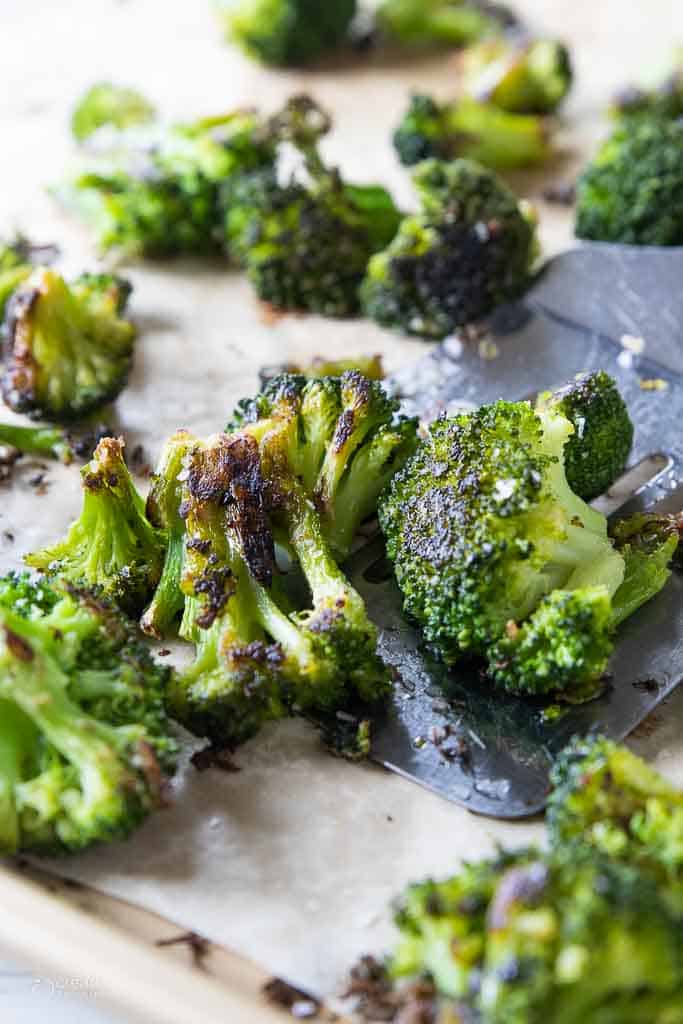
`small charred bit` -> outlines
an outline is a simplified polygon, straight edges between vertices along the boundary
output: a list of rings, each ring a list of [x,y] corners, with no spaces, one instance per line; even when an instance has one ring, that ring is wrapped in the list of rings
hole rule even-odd
[[[556,182],[548,185],[543,189],[542,198],[549,203],[568,207],[573,205],[576,199],[576,184],[573,182]]]
[[[262,992],[269,1002],[290,1012],[291,1015],[297,1019],[316,1019],[322,1009],[322,1003],[311,994],[294,986],[288,982],[278,977],[274,977],[263,985]]]
[[[193,931],[188,931],[169,938],[159,939],[155,941],[155,945],[161,948],[179,945],[186,945],[189,949],[191,953],[194,966],[200,968],[204,967],[204,961],[211,951],[211,944],[205,937]]]
[[[241,769],[234,761],[232,757],[232,750],[210,744],[192,754],[190,761],[199,772],[203,772],[213,768],[228,773],[238,773]]]
[[[319,727],[322,742],[326,750],[332,755],[353,762],[366,761],[370,754],[372,731],[372,719],[359,717],[354,714],[344,711],[333,714],[317,715],[312,722]]]

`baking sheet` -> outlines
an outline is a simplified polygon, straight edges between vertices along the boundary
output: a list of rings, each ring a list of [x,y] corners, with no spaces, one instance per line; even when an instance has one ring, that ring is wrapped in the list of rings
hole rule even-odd
[[[57,870],[154,910],[256,959],[267,968],[322,993],[334,990],[349,963],[366,950],[380,951],[391,936],[388,903],[409,879],[453,871],[461,858],[483,855],[495,842],[520,843],[543,837],[541,823],[511,825],[479,818],[375,767],[350,765],[324,754],[314,732],[300,721],[271,725],[236,754],[239,774],[199,773],[184,761],[171,790],[171,806],[148,822],[130,841],[56,863]],[[383,180],[408,205],[411,195],[406,173],[396,165],[387,137],[411,87],[448,94],[451,65],[443,58],[388,65],[340,66],[328,73],[278,73],[262,70],[222,44],[207,1],[87,0],[0,0],[0,120],[3,143],[0,231],[17,227],[38,240],[61,242],[68,271],[94,266],[87,236],[56,209],[41,187],[58,176],[71,155],[66,126],[71,103],[92,80],[108,78],[140,87],[171,117],[190,117],[247,102],[273,109],[292,91],[306,87],[334,111],[338,126],[326,149],[350,177]],[[132,309],[141,330],[135,373],[115,409],[131,446],[140,442],[152,461],[164,437],[181,425],[201,433],[219,429],[237,398],[256,389],[258,365],[319,353],[383,352],[390,371],[425,352],[423,343],[388,334],[363,321],[341,323],[308,317],[287,317],[268,323],[243,278],[218,266],[175,263],[130,269],[136,287]],[[668,0],[624,4],[619,0],[522,0],[516,5],[540,27],[565,36],[577,49],[579,84],[567,110],[568,120],[581,119],[580,131],[568,124],[562,136],[570,152],[549,177],[564,178],[603,128],[599,111],[630,68],[660,62],[683,31],[683,9]],[[46,494],[36,494],[35,468],[26,463],[0,494],[0,568],[18,567],[21,553],[59,537],[80,506],[78,469],[49,465]],[[643,728],[633,745],[673,779],[683,784],[683,693],[679,694]],[[569,212],[541,203],[543,238],[548,253],[570,244]],[[533,196],[540,192],[543,176],[520,177]]]

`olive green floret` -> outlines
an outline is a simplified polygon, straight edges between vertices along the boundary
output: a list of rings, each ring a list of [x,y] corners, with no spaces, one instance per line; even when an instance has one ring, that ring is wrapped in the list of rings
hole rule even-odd
[[[464,45],[489,35],[495,35],[505,28],[515,23],[515,17],[510,9],[502,4],[460,0],[383,0],[376,11],[376,25],[388,43],[407,48],[427,48]]]
[[[5,364],[2,379],[3,398],[12,409],[59,422],[66,422],[81,418],[115,398],[125,386],[133,361],[135,326],[122,315],[131,289],[127,281],[112,275],[83,275],[69,283],[54,271],[42,267],[33,271],[14,292],[7,305],[4,328],[5,340]]]
[[[683,912],[683,793],[628,749],[601,736],[577,738],[565,749],[556,763],[551,778],[553,789],[548,803],[547,820],[552,843],[560,849],[572,846],[596,851],[612,860],[637,867],[654,878],[678,913]]]
[[[105,124],[120,130],[151,121],[155,116],[155,109],[139,91],[107,82],[100,82],[91,86],[78,101],[71,118],[71,133],[78,142],[82,142]]]
[[[683,244],[683,125],[679,121],[653,118],[642,118],[621,123],[584,170],[578,182],[575,231],[578,237],[598,241],[667,246]]]
[[[557,40],[547,39],[507,39],[503,36],[484,40],[463,52],[461,63],[465,91],[472,99],[493,105],[503,110],[520,114],[552,114],[563,101],[571,88],[573,76],[570,54],[566,46]]]
[[[63,540],[24,557],[26,564],[52,576],[59,576],[74,583],[97,587],[123,609],[133,615],[138,614],[153,592],[160,579],[166,546],[166,532],[153,527],[146,517],[144,503],[136,489],[124,460],[124,443],[122,439],[105,438],[98,445],[91,462],[82,469],[83,504],[80,516],[71,526]]]
[[[607,491],[624,471],[633,443],[634,428],[625,403],[613,378],[603,370],[577,376],[574,381],[555,392],[539,395],[538,408],[555,408],[573,424],[574,432],[565,445],[564,454],[565,471],[569,487],[587,502]]]
[[[297,67],[315,62],[337,49],[343,44],[356,11],[356,0],[331,0],[321,3],[316,0],[219,0],[218,11],[230,39],[241,46],[249,55],[265,64],[278,66]]]
[[[413,176],[422,207],[419,214],[405,218],[389,247],[371,258],[360,295],[365,313],[381,325],[430,338],[442,338],[461,326],[482,318],[501,304],[516,298],[528,287],[538,250],[534,223],[530,214],[494,173],[471,161],[457,160],[449,164],[429,159],[419,166]]]
[[[27,576],[10,575],[0,580],[0,705],[0,847],[5,854],[26,851],[53,853],[82,849],[94,842],[126,837],[161,801],[163,773],[173,769],[176,747],[163,707],[168,670],[156,664],[130,624],[112,606],[93,591],[31,581]]]
[[[414,94],[406,111],[393,135],[393,143],[401,163],[408,167],[430,158],[452,160],[458,157],[474,160],[493,169],[503,170],[536,166],[548,160],[552,153],[549,137],[549,126],[544,119],[536,115],[508,112],[493,104],[466,97],[456,101],[440,103],[428,95]]]

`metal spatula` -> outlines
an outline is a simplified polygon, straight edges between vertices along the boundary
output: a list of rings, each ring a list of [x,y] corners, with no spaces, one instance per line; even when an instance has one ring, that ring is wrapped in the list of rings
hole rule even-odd
[[[480,338],[452,338],[392,380],[408,411],[430,420],[441,411],[468,408],[503,397],[518,400],[561,385],[580,372],[605,369],[616,379],[637,429],[631,463],[647,470],[637,494],[623,489],[620,513],[655,508],[671,512],[683,509],[683,415],[683,251],[593,245],[564,254],[552,260],[522,305],[500,311]],[[683,678],[683,576],[675,572],[662,592],[621,627],[610,667],[611,681],[601,698],[579,706],[553,706],[492,691],[478,677],[445,668],[423,651],[418,632],[402,618],[401,599],[384,556],[381,538],[377,538],[354,555],[348,569],[381,632],[381,651],[398,676],[394,696],[386,717],[375,725],[371,758],[471,810],[502,819],[534,815],[545,806],[551,762],[572,735],[596,729],[621,740],[667,696]]]

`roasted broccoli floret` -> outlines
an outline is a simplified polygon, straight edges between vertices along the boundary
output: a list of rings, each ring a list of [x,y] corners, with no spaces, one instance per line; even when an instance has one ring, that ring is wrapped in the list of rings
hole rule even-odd
[[[465,98],[459,101],[440,103],[428,95],[413,94],[409,106],[393,136],[393,142],[401,163],[408,167],[430,158],[450,160],[460,157],[475,160],[484,165],[496,169],[510,169],[534,166],[547,160],[551,153],[548,124],[538,116],[507,112],[492,104]]]
[[[646,117],[621,123],[584,170],[578,181],[575,231],[578,237],[598,241],[667,246],[683,244],[683,125],[678,121]]]
[[[674,909],[683,913],[683,793],[628,749],[600,735],[586,738],[577,738],[565,749],[556,763],[551,778],[553,788],[548,802],[547,821],[552,844],[558,849],[567,849],[572,846],[593,849],[612,860],[637,867],[654,878],[662,888]]]
[[[623,472],[632,447],[634,428],[624,401],[613,379],[604,370],[577,376],[575,380],[554,393],[545,393],[539,396],[538,408],[555,408],[573,424],[574,432],[564,447],[564,464],[567,481],[572,490],[587,502],[608,490]]]
[[[341,46],[345,39],[356,10],[356,0],[327,0],[323,4],[317,0],[219,0],[218,9],[230,38],[237,43],[251,56],[268,65],[296,67],[312,63]]]
[[[96,586],[123,609],[133,615],[138,614],[153,592],[160,578],[166,542],[165,532],[156,530],[145,516],[144,502],[137,491],[124,460],[124,443],[122,439],[106,438],[99,442],[92,461],[82,469],[83,505],[80,516],[71,526],[65,538],[57,543],[25,557],[26,564],[52,576],[58,576],[77,584]]]
[[[168,670],[157,665],[138,639],[134,627],[95,592],[31,581],[27,576],[10,575],[0,579],[0,794],[0,848],[4,854],[22,850],[54,853],[80,849],[95,842],[125,837],[160,803],[163,773],[172,769],[176,747],[162,706]]]
[[[350,370],[356,370],[367,379],[379,381],[385,379],[385,375],[381,355],[370,356],[359,355],[338,359],[327,359],[322,356],[316,356],[306,363],[289,363],[263,367],[259,372],[259,377],[263,386],[275,378],[285,374],[302,376],[307,378],[330,377],[337,377]]]
[[[5,339],[5,361],[2,383],[3,398],[12,409],[59,422],[81,419],[117,396],[125,385],[133,360],[135,326],[122,315],[132,287],[126,281],[113,275],[85,274],[68,283],[57,273],[46,268],[37,268],[14,292],[7,306],[4,329]]]
[[[450,164],[428,159],[417,168],[414,177],[422,211],[403,220],[395,239],[386,249],[372,257],[360,292],[365,313],[382,325],[425,337],[442,338],[462,325],[486,316],[497,306],[520,295],[529,284],[538,249],[532,214],[492,172],[471,161],[457,160]]]
[[[496,34],[502,29],[515,23],[515,18],[510,9],[501,4],[458,0],[382,0],[376,14],[377,27],[388,42],[409,48],[420,48],[458,46],[472,42],[491,34]]]
[[[136,90],[108,82],[99,82],[90,87],[79,100],[72,114],[71,123],[72,134],[78,142],[82,142],[100,128],[107,125],[120,130],[151,121],[155,118],[156,113],[154,108],[142,94]]]
[[[388,192],[380,186],[345,184],[337,170],[324,166],[317,151],[316,141],[330,126],[329,118],[306,96],[293,97],[272,124],[274,133],[284,142],[293,143],[303,157],[302,173],[281,185],[274,167],[232,180],[223,191],[226,208],[226,237],[229,252],[243,264],[259,299],[279,309],[301,309],[329,316],[351,316],[359,310],[358,290],[371,255],[387,245],[396,232],[401,216]]]
[[[569,92],[573,77],[570,56],[567,47],[559,41],[547,39],[526,40],[514,38],[510,40],[500,37],[485,40],[463,52],[462,61],[465,91],[472,99],[485,103],[490,103],[503,110],[521,114],[548,114],[555,111]]]
[[[563,466],[563,450],[574,429],[568,419],[552,407],[535,412],[527,403],[499,402],[484,406],[474,413],[436,421],[418,451],[396,476],[380,507],[380,519],[407,613],[422,626],[426,639],[450,665],[465,656],[486,657],[493,683],[515,693],[541,694],[557,691],[574,700],[591,696],[611,654],[613,629],[626,614],[658,592],[669,574],[665,567],[677,542],[674,528],[658,533],[648,548],[642,522],[625,521],[620,533],[634,532],[631,542],[620,537],[616,548],[608,536],[606,518],[579,498],[568,485]],[[629,559],[641,558],[637,579],[620,592]]]
[[[659,515],[655,513],[640,513],[619,520],[612,526],[611,531],[615,546],[625,561],[625,573],[623,582],[614,596],[612,604],[612,617],[615,625],[621,623],[661,590],[671,574],[670,564],[676,559],[683,530],[683,520],[682,516]]]
[[[339,378],[306,378],[286,375],[272,380],[256,398],[239,404],[227,429],[245,430],[261,440],[275,430],[286,438],[288,464],[319,512],[324,536],[341,561],[348,555],[353,540],[362,522],[375,514],[379,496],[393,476],[413,452],[417,441],[415,421],[398,415],[398,402],[388,397],[381,384],[367,380],[356,371],[348,371]]]
[[[236,111],[226,115],[201,119],[193,123],[176,125],[152,133],[147,141],[134,136],[131,141],[124,135],[114,149],[77,172],[69,181],[53,190],[56,197],[93,227],[98,246],[103,250],[117,249],[127,254],[162,258],[178,254],[205,254],[219,251],[223,205],[220,199],[220,186],[232,177],[269,165],[273,159],[273,144],[260,118],[250,111]]]

